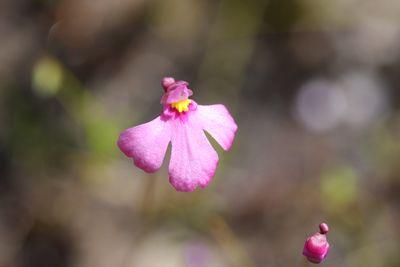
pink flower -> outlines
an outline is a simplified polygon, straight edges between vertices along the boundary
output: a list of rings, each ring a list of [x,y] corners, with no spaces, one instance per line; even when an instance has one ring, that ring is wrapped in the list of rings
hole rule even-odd
[[[163,110],[161,115],[149,122],[127,129],[120,134],[117,144],[123,153],[128,157],[132,158],[135,165],[145,171],[151,173],[157,171],[161,166],[169,143],[171,142],[171,157],[169,167],[169,181],[177,191],[192,192],[199,186],[203,188],[207,186],[215,174],[218,163],[218,155],[203,132],[206,131],[219,143],[224,150],[230,150],[237,130],[237,125],[224,105],[220,104],[214,105],[199,105],[189,98],[193,93],[188,87],[188,83],[184,81],[176,81],[172,78],[166,77],[161,81],[165,92],[161,99]]]
[[[308,237],[305,243],[303,251],[303,255],[306,256],[309,261],[313,263],[319,263],[323,261],[326,257],[329,251],[329,244],[327,240],[326,235],[328,233],[329,229],[328,224],[324,223],[319,224],[320,232],[315,234],[310,237]]]

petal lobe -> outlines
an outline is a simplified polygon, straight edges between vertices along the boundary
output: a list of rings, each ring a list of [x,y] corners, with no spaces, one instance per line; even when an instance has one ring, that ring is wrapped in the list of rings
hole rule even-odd
[[[163,120],[160,116],[149,122],[126,130],[121,133],[117,143],[121,151],[128,157],[132,158],[135,165],[141,169],[149,173],[157,171],[161,167],[170,139],[170,126],[167,121]]]
[[[206,137],[201,127],[193,117],[189,116],[187,121],[177,120],[173,121],[171,140],[172,146],[171,158],[169,168],[169,178],[170,182],[177,191],[190,192],[195,190],[198,186],[202,188],[206,187],[211,180],[215,173],[218,162],[218,156]]]
[[[198,105],[198,111],[195,116],[201,125],[203,129],[209,133],[220,145],[226,151],[230,149],[233,143],[234,138],[238,127],[229,112],[224,105],[220,104],[214,105]]]

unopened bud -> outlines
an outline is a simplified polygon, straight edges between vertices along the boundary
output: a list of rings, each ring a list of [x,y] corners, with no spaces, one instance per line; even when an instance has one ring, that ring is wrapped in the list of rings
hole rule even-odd
[[[171,85],[175,83],[175,79],[171,77],[164,77],[161,82],[162,88],[163,86],[164,91],[167,91],[167,88]]]
[[[327,234],[329,231],[329,227],[326,223],[322,223],[319,225],[320,233],[323,234]]]
[[[327,240],[326,235],[328,233],[329,229],[328,224],[324,223],[319,224],[320,232],[315,234],[310,237],[308,237],[304,245],[303,254],[310,262],[315,263],[319,263],[323,261],[326,257],[329,251],[329,244]]]

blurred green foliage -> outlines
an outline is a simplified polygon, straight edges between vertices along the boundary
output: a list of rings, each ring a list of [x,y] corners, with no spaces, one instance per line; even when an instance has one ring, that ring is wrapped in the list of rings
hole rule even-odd
[[[358,194],[358,180],[357,175],[355,170],[349,166],[339,166],[339,167],[330,169],[322,174],[320,187],[321,193],[321,205],[325,208],[329,210],[336,211],[342,211],[348,209],[357,200]]]

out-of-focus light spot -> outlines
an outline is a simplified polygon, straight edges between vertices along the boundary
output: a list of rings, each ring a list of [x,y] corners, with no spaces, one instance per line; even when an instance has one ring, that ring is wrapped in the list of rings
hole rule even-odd
[[[207,267],[210,261],[210,253],[209,249],[206,244],[199,241],[191,243],[189,243],[186,248],[185,252],[186,266],[191,267]]]
[[[382,117],[389,107],[387,92],[384,87],[380,82],[379,79],[370,73],[356,72],[344,76],[341,81],[346,93],[346,97],[348,102],[348,108],[344,120],[352,127],[365,127],[376,121],[381,117]]]
[[[295,110],[296,116],[307,129],[318,132],[324,132],[332,129],[340,123],[347,109],[347,101],[344,92],[335,84],[331,82],[323,80],[314,80],[301,87],[297,96]]]
[[[323,174],[321,178],[321,186],[320,190],[321,192],[321,202],[324,208],[335,211],[339,211],[347,207],[355,201],[357,197],[358,192],[357,185],[357,176],[356,171],[352,168],[348,166],[341,166],[332,169]]]
[[[166,233],[162,232],[154,231],[140,244],[135,248],[135,252],[132,256],[131,263],[129,266],[174,267],[205,267],[228,266],[227,260],[216,245],[212,243],[204,242],[200,240],[186,241],[181,239],[182,231],[178,232],[171,230]],[[192,234],[187,231],[188,236]],[[193,247],[193,241],[196,242]],[[103,265],[107,267],[111,265]]]
[[[38,61],[34,66],[32,76],[32,86],[34,91],[39,95],[44,97],[48,97],[56,94],[60,88],[62,84],[63,78],[63,72],[62,68],[58,62],[54,59],[45,57],[38,60]]]

